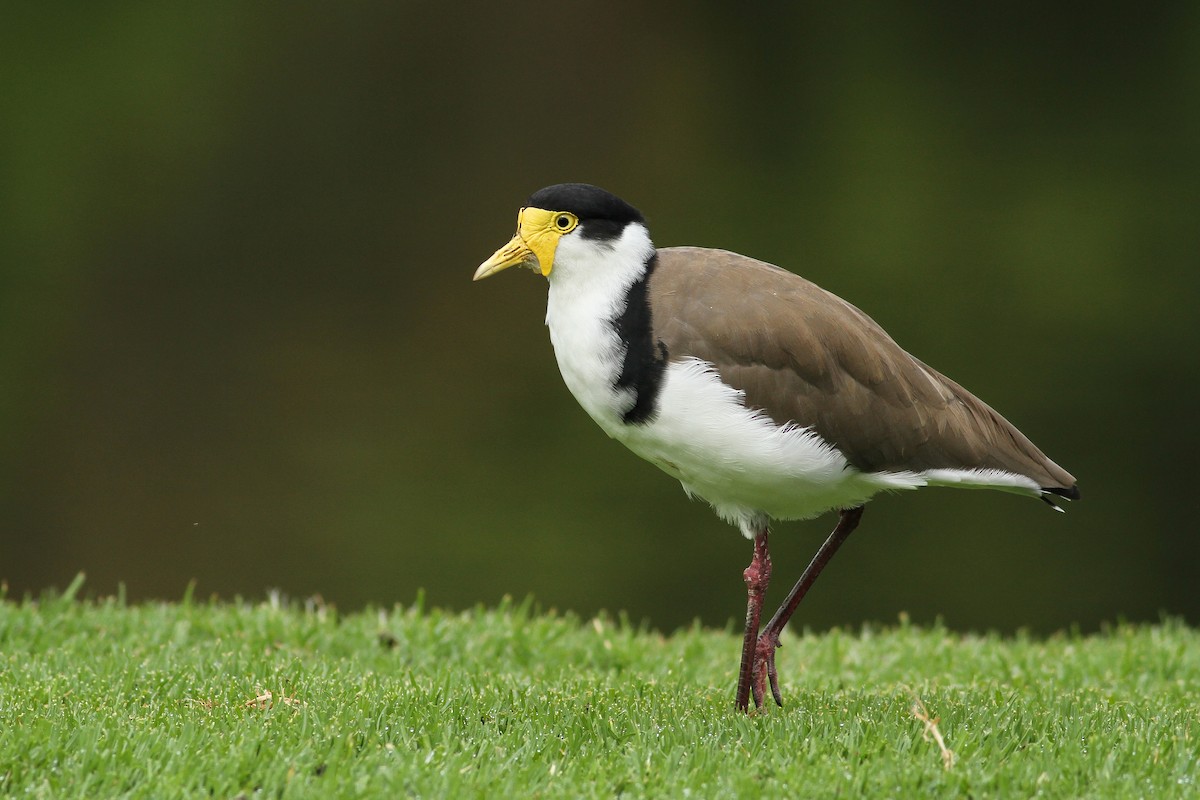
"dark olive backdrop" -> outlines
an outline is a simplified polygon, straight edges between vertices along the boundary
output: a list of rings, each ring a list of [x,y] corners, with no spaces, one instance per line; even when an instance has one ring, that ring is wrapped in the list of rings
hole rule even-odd
[[[320,594],[343,609],[412,600],[422,586],[432,603],[458,608],[533,593],[542,604],[589,614],[605,607],[669,630],[696,617],[717,626],[740,614],[749,545],[667,478],[597,431],[561,385],[543,325],[545,282],[526,272],[472,285],[473,268],[509,237],[522,199],[544,184],[577,179],[607,186],[645,211],[658,243],[722,246],[788,266],[863,307],[911,351],[983,396],[1079,478],[1084,497],[1065,516],[1013,495],[935,490],[878,499],[799,615],[813,627],[910,615],[960,628],[1055,628],[1174,613],[1200,619],[1200,538],[1195,533],[1200,256],[1200,5],[1183,2],[1083,17],[1030,2],[982,12],[968,5],[605,3],[43,4],[5,13],[0,44],[0,568],[12,596],[63,583],[85,569],[93,592],[177,598],[193,578],[201,595]],[[780,525],[775,541],[777,594],[796,577],[832,521]]]

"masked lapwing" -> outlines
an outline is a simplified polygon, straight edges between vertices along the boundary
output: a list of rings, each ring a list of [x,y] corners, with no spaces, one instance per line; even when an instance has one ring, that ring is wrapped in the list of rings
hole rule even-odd
[[[990,488],[1042,499],[1057,509],[1054,498],[1078,499],[1077,481],[995,411],[957,384],[902,350],[884,330],[858,308],[789,271],[733,252],[695,247],[655,248],[641,212],[615,195],[591,185],[571,183],[535,191],[518,214],[516,235],[475,271],[475,281],[517,265],[539,271],[549,283],[546,324],[564,382],[586,412],[609,435],[681,482],[688,495],[702,498],[753,542],[753,558],[744,573],[748,602],[736,698],[736,707],[762,706],[768,680],[775,702],[782,705],[774,661],[782,629],[824,566],[859,523],[865,503],[879,492],[935,486]],[[837,510],[839,521],[778,611],[760,632],[760,615],[771,572],[768,538],[769,521],[810,518]]]

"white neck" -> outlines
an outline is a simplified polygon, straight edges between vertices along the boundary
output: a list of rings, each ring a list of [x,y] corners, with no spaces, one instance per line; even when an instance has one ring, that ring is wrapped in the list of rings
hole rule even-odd
[[[549,280],[551,293],[564,290],[592,294],[610,295],[624,292],[630,284],[644,273],[645,264],[654,249],[646,227],[638,222],[627,225],[619,237],[614,240],[584,239],[581,234],[587,226],[584,222],[571,234],[563,237],[558,244]]]
[[[628,288],[645,274],[646,262],[655,250],[644,224],[628,224],[618,239],[603,241],[584,239],[580,234],[582,226],[559,242],[550,276],[546,321],[561,373],[568,388],[593,419],[611,435],[619,427],[621,415],[633,401],[628,391],[618,392],[613,386],[623,358],[622,344],[611,322],[623,309]]]

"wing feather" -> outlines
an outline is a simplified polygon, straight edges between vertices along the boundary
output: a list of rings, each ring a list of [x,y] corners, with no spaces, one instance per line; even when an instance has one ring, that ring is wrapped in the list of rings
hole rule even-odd
[[[931,469],[995,469],[1027,476],[1045,488],[1073,489],[1075,478],[1055,464],[1003,417],[962,387],[908,354],[872,319],[852,305],[799,276],[769,264],[729,252],[702,248],[663,248],[649,288],[654,336],[665,344],[671,361],[694,357],[711,363],[726,382],[745,393],[746,406],[762,410],[779,424],[791,422],[812,429],[841,450],[851,464],[863,471],[921,471]]]

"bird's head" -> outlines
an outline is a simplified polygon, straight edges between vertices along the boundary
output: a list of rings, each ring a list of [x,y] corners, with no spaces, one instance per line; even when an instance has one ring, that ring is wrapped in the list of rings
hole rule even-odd
[[[566,242],[603,246],[619,238],[630,224],[644,225],[644,219],[638,210],[613,194],[589,184],[569,183],[547,187],[533,193],[518,214],[517,231],[510,241],[498,250],[475,271],[474,280],[480,280],[513,266],[527,267],[549,278],[561,243]]]

